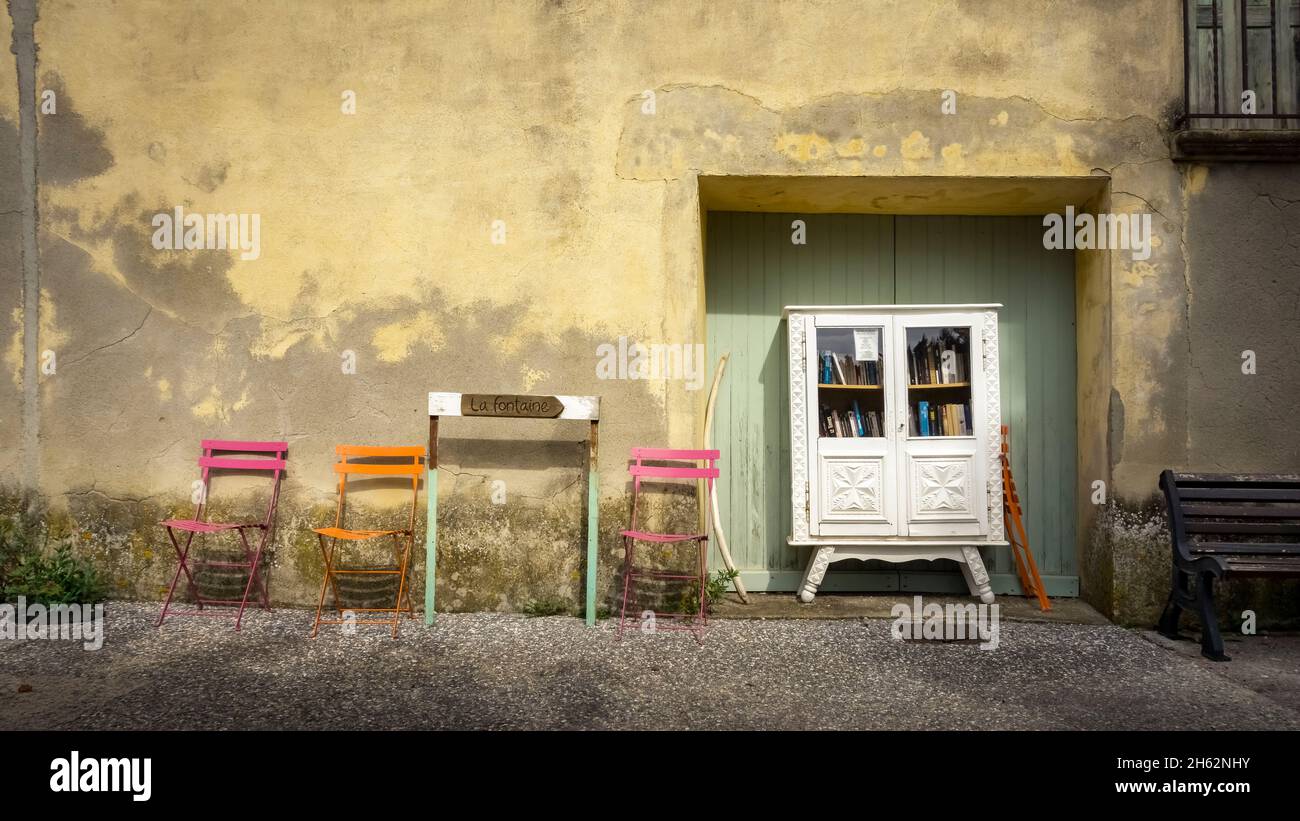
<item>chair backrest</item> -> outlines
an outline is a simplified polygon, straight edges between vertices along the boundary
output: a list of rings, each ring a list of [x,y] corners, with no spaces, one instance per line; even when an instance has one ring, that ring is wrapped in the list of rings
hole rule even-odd
[[[701,450],[635,447],[631,449],[632,461],[628,470],[634,481],[631,523],[632,530],[637,528],[638,503],[641,481],[645,479],[657,481],[672,479],[706,480],[711,497],[713,482],[721,474],[715,463],[720,459],[720,450]],[[659,464],[651,465],[644,464],[645,460],[674,463],[663,465]],[[705,462],[706,466],[699,466],[699,462]]]
[[[281,480],[286,467],[287,441],[253,441],[205,439],[201,441],[202,454],[198,460],[202,476],[203,492],[197,503],[195,519],[201,522],[210,497],[212,472],[220,470],[241,471],[263,471],[272,473],[273,485],[264,523],[270,525],[277,504]],[[267,454],[271,458],[239,458],[217,453],[230,454]]]
[[[339,478],[335,527],[343,527],[348,475],[357,475],[371,477],[396,477],[409,476],[411,480],[411,508],[408,527],[413,530],[420,477],[424,470],[421,460],[425,455],[425,449],[420,446],[382,446],[340,445],[335,448],[339,459],[333,467]],[[385,463],[352,461],[358,459],[368,459],[381,458],[391,460]]]

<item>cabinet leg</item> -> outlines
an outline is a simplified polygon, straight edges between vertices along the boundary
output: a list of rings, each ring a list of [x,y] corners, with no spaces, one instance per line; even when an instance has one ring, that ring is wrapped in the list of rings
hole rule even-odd
[[[805,603],[812,603],[818,588],[823,580],[834,553],[834,547],[819,547],[814,549],[804,574],[798,595],[799,599]]]
[[[973,546],[963,546],[961,549],[964,560],[962,564],[962,570],[971,594],[978,597],[984,604],[992,604],[994,600],[994,595],[991,589],[989,576],[985,567],[978,549]]]

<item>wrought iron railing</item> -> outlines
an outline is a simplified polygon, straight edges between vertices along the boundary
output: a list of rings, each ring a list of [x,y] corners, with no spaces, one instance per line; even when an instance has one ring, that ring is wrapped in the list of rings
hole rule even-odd
[[[1184,126],[1191,129],[1300,129],[1300,0],[1183,0],[1185,41],[1184,54]]]

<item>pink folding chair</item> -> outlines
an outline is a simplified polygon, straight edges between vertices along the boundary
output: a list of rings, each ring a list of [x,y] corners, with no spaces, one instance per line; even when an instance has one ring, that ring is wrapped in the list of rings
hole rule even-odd
[[[202,477],[202,492],[192,519],[173,519],[162,522],[178,556],[178,566],[156,625],[161,626],[167,615],[186,615],[228,617],[233,614],[227,609],[204,609],[214,607],[239,607],[234,614],[236,631],[240,630],[243,614],[252,592],[256,586],[259,605],[269,611],[271,607],[261,564],[262,553],[272,537],[280,487],[287,456],[287,443],[220,440],[202,440],[203,455],[198,459]],[[211,472],[218,471],[259,471],[272,473],[273,485],[262,522],[212,522],[207,519]],[[202,595],[191,571],[197,567],[247,568],[249,574],[242,598],[237,600],[208,598]],[[195,534],[216,534],[230,531],[237,533],[246,561],[210,561],[191,558],[190,553]],[[186,577],[188,589],[196,605],[196,610],[172,610],[171,605],[181,575]],[[243,454],[262,453],[273,457],[249,459],[214,455],[218,452]],[[249,544],[248,531],[261,532],[256,538],[256,548]],[[187,533],[183,544],[177,539],[177,533]]]
[[[691,630],[698,640],[707,624],[706,588],[708,579],[707,562],[707,533],[667,534],[638,529],[639,496],[643,479],[656,483],[668,479],[706,479],[708,485],[706,499],[711,497],[714,480],[720,475],[715,463],[720,457],[719,450],[689,450],[646,448],[633,448],[631,453],[634,463],[628,467],[634,483],[630,529],[622,531],[625,549],[623,598],[617,639],[621,639],[625,626],[628,601],[634,591],[636,578],[695,581],[698,586],[699,597],[696,612],[688,614],[648,611],[641,616],[653,613],[655,630]],[[696,572],[643,570],[635,566],[635,546],[638,541],[666,544],[696,542],[698,556]],[[678,463],[670,465],[646,465],[643,460]],[[700,461],[708,463],[704,468],[698,465]]]

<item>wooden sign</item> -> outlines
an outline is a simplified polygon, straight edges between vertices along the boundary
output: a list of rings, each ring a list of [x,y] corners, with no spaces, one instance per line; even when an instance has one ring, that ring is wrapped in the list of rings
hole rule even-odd
[[[470,416],[525,418],[558,418],[565,407],[557,397],[540,395],[515,395],[461,394],[461,416]]]
[[[429,397],[429,416],[434,417],[448,417],[465,416],[550,419],[595,420],[599,419],[599,396],[466,394],[449,392],[430,392]]]
[[[581,420],[589,422],[587,521],[585,617],[588,628],[596,625],[596,585],[598,566],[599,507],[597,457],[600,400],[599,396],[465,394],[450,392],[429,392],[429,430],[426,489],[427,511],[425,566],[425,625],[433,625],[435,611],[438,511],[438,425],[440,417],[466,416]]]

